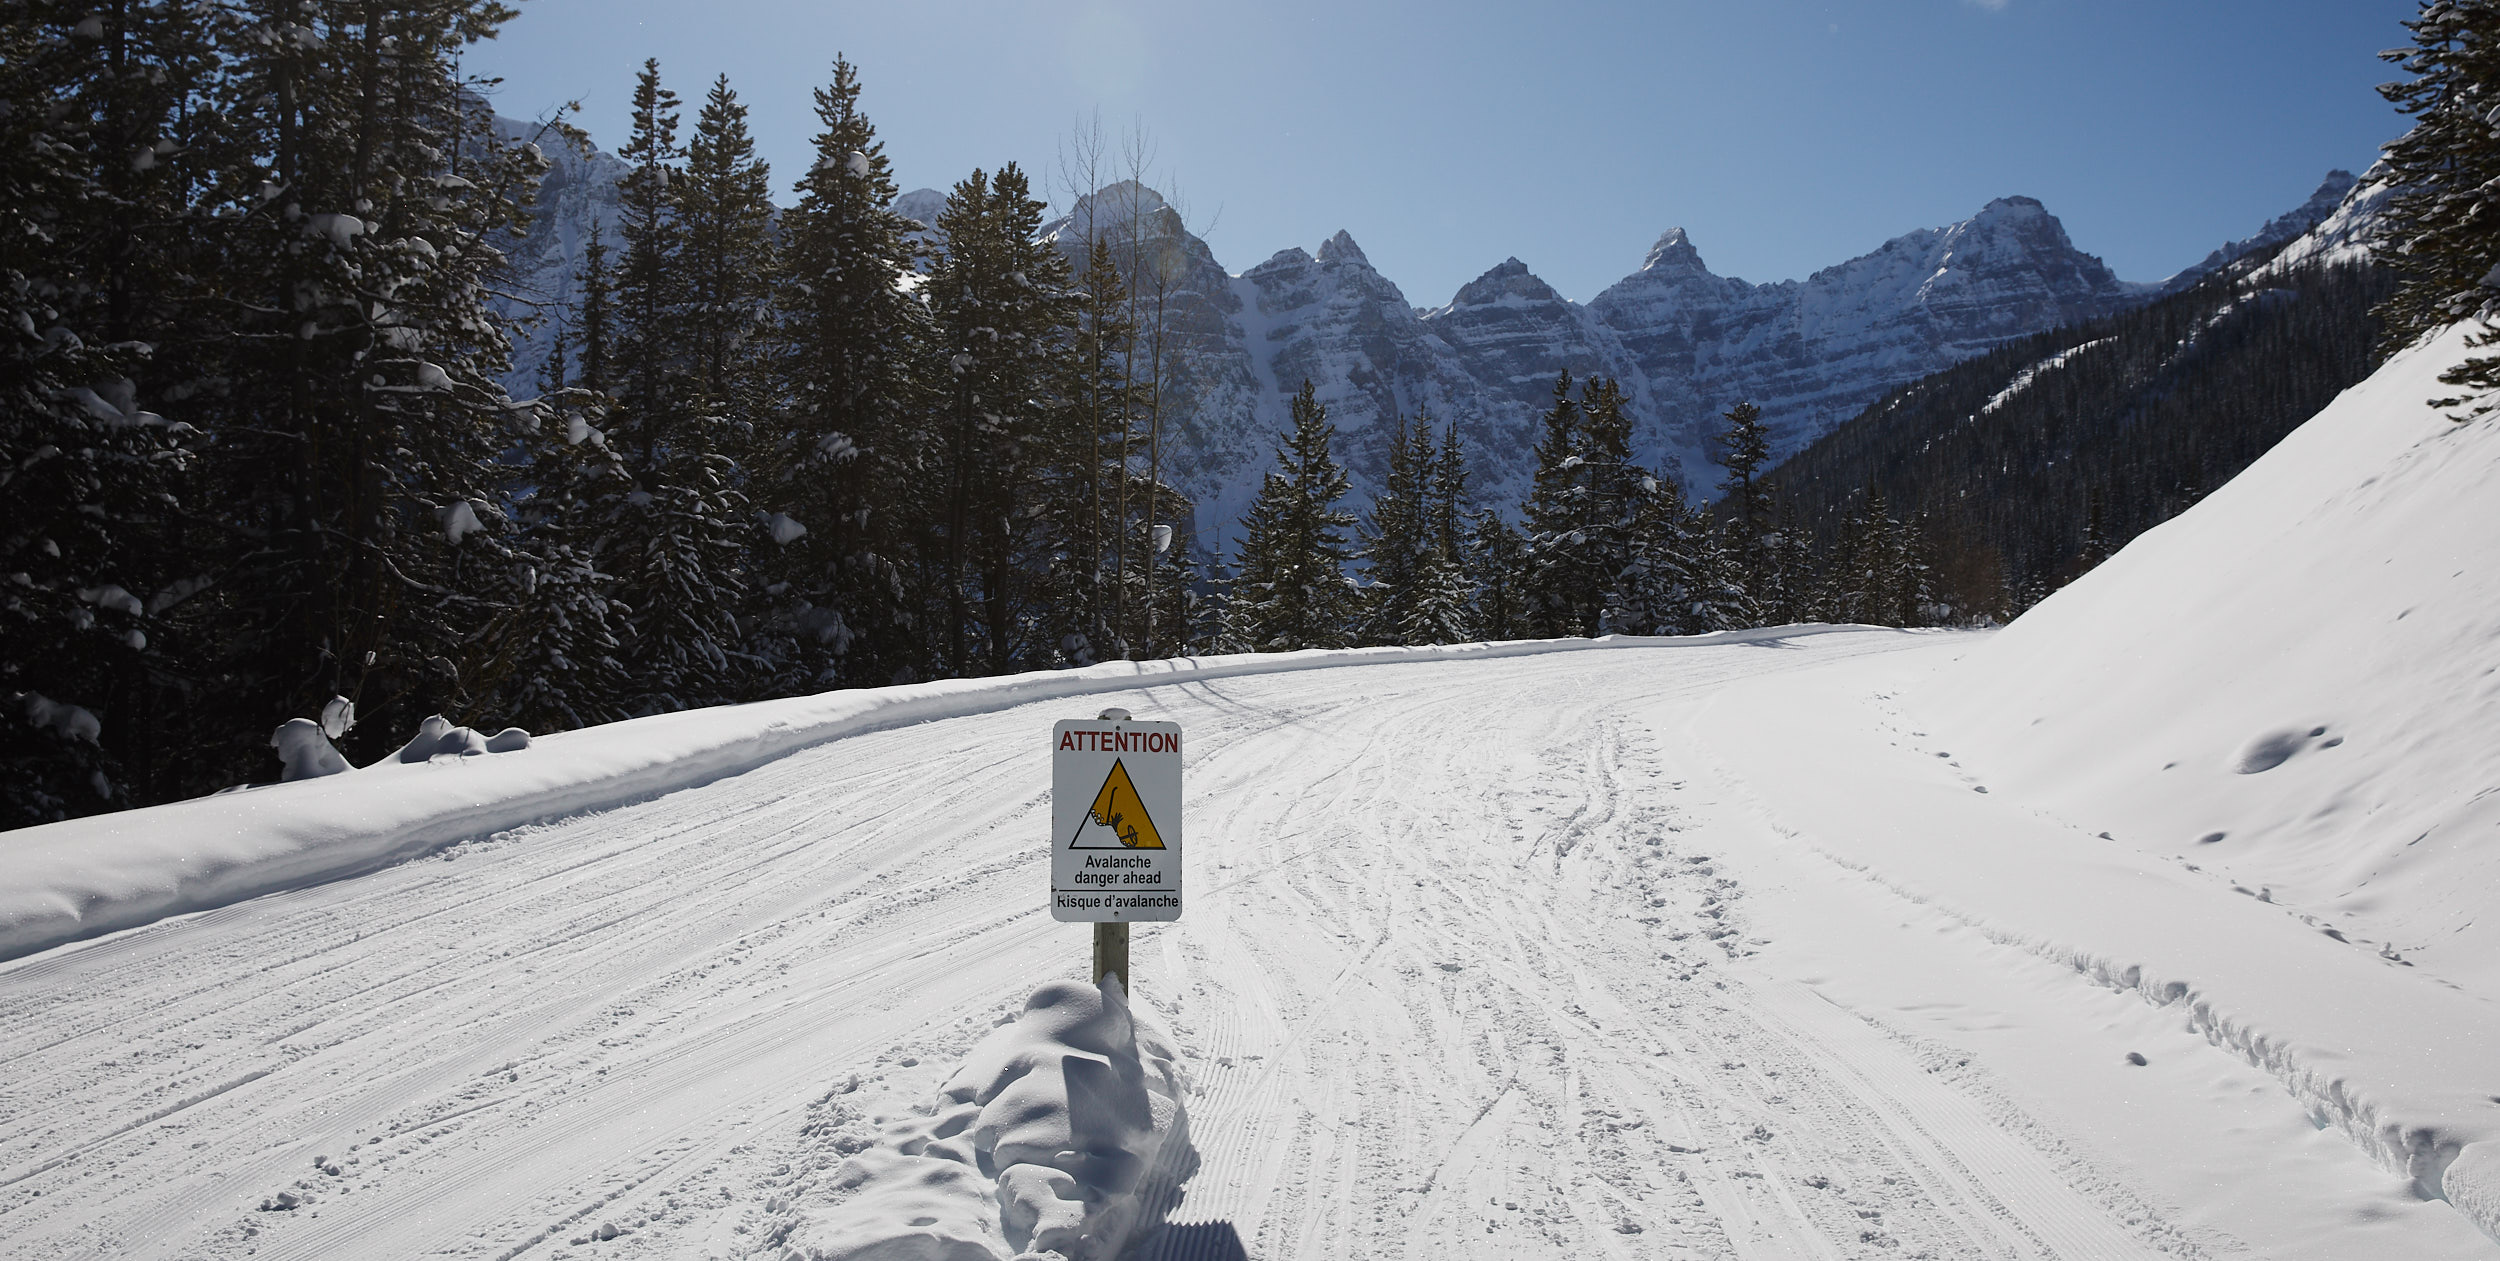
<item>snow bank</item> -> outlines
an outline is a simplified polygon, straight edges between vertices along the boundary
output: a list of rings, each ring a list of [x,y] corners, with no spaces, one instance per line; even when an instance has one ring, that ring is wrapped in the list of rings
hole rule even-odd
[[[2006,629],[1917,699],[1993,783],[2152,854],[2185,856],[2487,998],[2500,999],[2500,692],[2500,423],[2456,424],[2424,400],[2455,393],[2436,378],[2465,352],[2459,330],[2394,359],[2189,512],[2152,531]]]
[[[842,1199],[828,1206],[798,1209],[777,1233],[785,1261],[1003,1261],[1011,1257],[1106,1261],[1153,1224],[1148,1173],[1186,1143],[1185,1086],[1169,1041],[1135,1019],[1116,979],[1102,986],[1058,981],[1037,989],[1019,1015],[978,1043],[936,1096],[884,1125],[875,1145],[848,1157],[832,1180]]]
[[[2500,675],[2500,422],[2455,423],[2426,400],[2456,393],[2436,378],[2467,352],[2459,328],[2395,357],[2222,488],[2030,612],[1910,697],[1910,711],[1985,784],[2170,880],[2241,893],[2256,936],[2226,940],[2216,910],[2196,911],[2188,894],[2117,906],[2106,924],[2058,923],[2055,938],[2149,995],[2193,1002],[2198,1026],[2282,1078],[2320,1116],[2500,1238],[2500,1019]],[[2182,926],[2139,922],[2151,904],[2206,921]]]
[[[1096,693],[1300,669],[1697,644],[1761,642],[1837,628],[1789,627],[1680,639],[1617,638],[1299,652],[1104,664],[1082,669],[846,691],[656,716],[539,738],[520,751],[493,757],[434,756],[167,805],[0,833],[0,960],[264,894],[358,874],[474,837],[569,814],[610,808],[743,772],[812,745],[894,726]]]

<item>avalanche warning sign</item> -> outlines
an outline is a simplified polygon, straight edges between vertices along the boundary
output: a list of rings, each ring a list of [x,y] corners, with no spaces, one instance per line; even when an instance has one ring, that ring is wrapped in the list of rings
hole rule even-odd
[[[1052,826],[1052,911],[1056,920],[1072,922],[1176,921],[1181,911],[1181,731],[1176,723],[1106,719],[1061,721],[1053,727]]]

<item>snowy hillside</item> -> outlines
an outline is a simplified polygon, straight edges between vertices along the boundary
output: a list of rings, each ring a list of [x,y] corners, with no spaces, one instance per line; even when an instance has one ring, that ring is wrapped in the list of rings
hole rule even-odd
[[[1929,703],[1961,732],[1993,778],[2146,853],[2199,866],[2279,905],[2299,910],[2363,949],[2500,1001],[2500,709],[2500,431],[2487,422],[2459,425],[2424,400],[2453,392],[2436,375],[2460,356],[2460,331],[2396,359],[2186,514],[2156,529],[2013,624],[1938,685]]]

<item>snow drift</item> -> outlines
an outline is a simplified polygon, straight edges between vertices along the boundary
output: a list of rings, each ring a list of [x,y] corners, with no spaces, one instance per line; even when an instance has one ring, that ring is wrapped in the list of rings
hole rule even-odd
[[[2424,400],[2453,392],[2436,378],[2463,353],[2461,330],[2394,359],[2188,513],[2152,531],[1982,645],[1925,700],[1938,719],[1955,727],[1990,780],[2149,852],[2184,855],[2311,912],[2489,998],[2500,992],[2500,683],[2500,423],[2456,423]]]
[[[1912,700],[1981,780],[2077,829],[2246,895],[2323,946],[2315,962],[2237,958],[2218,946],[2155,952],[2210,1036],[2265,1067],[2377,1157],[2500,1238],[2500,1144],[2491,1006],[2500,990],[2500,642],[2500,422],[2457,423],[2427,400],[2455,392],[2437,379],[2466,352],[2460,327],[2397,356],[2196,507],[2154,530],[1981,645]],[[2146,936],[2186,941],[2187,929],[2149,928]]]
[[[884,1125],[877,1144],[848,1157],[833,1174],[834,1204],[796,1209],[777,1233],[786,1261],[1000,1261],[1017,1256],[1065,1261],[1106,1261],[1151,1226],[1169,1156],[1186,1155],[1185,1086],[1173,1049],[1163,1035],[1135,1019],[1116,978],[1102,986],[1058,981],[1036,989],[1019,1015],[984,1038],[934,1097]]]

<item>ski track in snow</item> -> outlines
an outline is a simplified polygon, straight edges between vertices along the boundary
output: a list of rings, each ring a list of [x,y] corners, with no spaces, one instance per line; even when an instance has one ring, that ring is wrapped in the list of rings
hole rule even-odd
[[[1793,641],[1383,665],[1165,684],[850,737],[644,803],[480,838],[423,860],[59,948],[0,968],[0,1257],[775,1256],[775,1224],[832,1161],[827,1126],[926,1095],[973,1040],[1042,981],[1078,973],[1089,938],[1045,913],[1049,723],[1114,703],[1189,731],[1189,911],[1180,924],[1137,928],[1138,995],[1174,1033],[1190,1076],[1195,1169],[1143,1257],[2184,1257],[2210,1254],[2064,1150],[2044,1151],[1904,1040],[1748,965],[1746,891],[1713,863],[1749,805],[1712,779],[1709,759],[1640,716],[1701,702],[1734,678],[1900,648],[1916,637],[1866,632]],[[311,1198],[291,1211],[257,1207],[283,1191]]]

